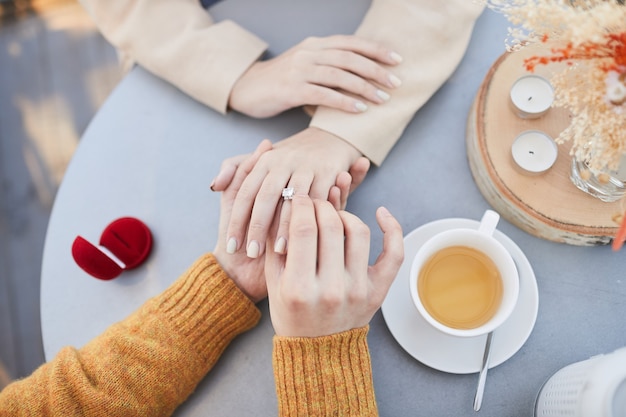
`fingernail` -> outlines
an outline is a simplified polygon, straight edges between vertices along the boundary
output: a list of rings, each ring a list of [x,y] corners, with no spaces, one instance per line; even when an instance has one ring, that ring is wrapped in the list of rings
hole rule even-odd
[[[361,112],[365,112],[368,108],[368,106],[364,103],[360,101],[357,101],[354,106],[356,111]]]
[[[396,76],[392,74],[389,77],[389,81],[392,86],[395,87],[399,87],[402,83],[402,81]]]
[[[211,191],[215,191],[214,187],[215,185],[215,179],[213,179],[210,185],[210,187]]]
[[[379,209],[382,215],[390,216],[391,214],[386,207],[382,206]]]
[[[257,258],[259,255],[260,249],[259,245],[257,241],[252,241],[248,244],[247,251],[247,256],[251,258]]]
[[[396,63],[400,63],[403,61],[403,57],[399,54],[396,52],[391,52],[389,56],[390,56],[391,60],[392,60]]]
[[[229,254],[233,254],[236,252],[237,246],[237,242],[235,238],[231,237],[228,241],[227,243],[226,252]]]
[[[377,90],[376,95],[381,99],[384,101],[388,101],[390,99],[390,95],[386,92],[382,90]]]
[[[274,252],[281,254],[282,254],[285,252],[286,246],[286,239],[282,237],[280,237],[275,243],[274,248]]]

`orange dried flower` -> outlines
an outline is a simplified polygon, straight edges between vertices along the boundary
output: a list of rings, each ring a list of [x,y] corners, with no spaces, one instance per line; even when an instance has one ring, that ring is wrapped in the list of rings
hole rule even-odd
[[[537,54],[527,59],[524,63],[526,70],[533,72],[538,65],[547,65],[553,63],[568,63],[565,67],[553,73],[551,81],[555,90],[554,106],[567,109],[572,113],[571,123],[556,139],[559,143],[572,140],[571,154],[579,161],[586,163],[595,176],[604,171],[615,171],[626,151],[626,7],[621,0],[486,0],[489,8],[505,15],[512,25],[507,40],[507,50],[514,51],[549,42],[550,52],[544,55]]]
[[[622,214],[621,224],[613,240],[612,244],[612,248],[615,252],[616,251],[620,250],[626,240],[626,212],[623,216]]]
[[[607,72],[613,70],[617,70],[621,67],[626,66],[626,31],[619,33],[607,33],[605,43],[586,42],[576,46],[570,42],[564,47],[559,48],[557,47],[551,49],[552,55],[546,56],[533,56],[524,60],[524,65],[528,71],[533,72],[536,65],[575,60],[590,60],[594,59],[601,60],[597,65],[603,70]],[[547,42],[549,36],[545,35],[542,38],[542,42]]]

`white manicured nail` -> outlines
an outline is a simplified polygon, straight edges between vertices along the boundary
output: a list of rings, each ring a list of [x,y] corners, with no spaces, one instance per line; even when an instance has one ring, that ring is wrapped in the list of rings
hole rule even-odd
[[[402,81],[396,76],[392,74],[389,77],[389,81],[393,87],[399,87],[402,83]]]
[[[361,112],[365,112],[368,108],[368,106],[364,103],[360,101],[357,101],[354,106],[356,111]]]
[[[226,252],[229,254],[234,254],[236,251],[237,247],[237,243],[236,239],[231,237],[228,241],[227,243]]]
[[[391,52],[389,56],[395,63],[400,63],[403,61],[403,57],[399,54],[396,52]]]
[[[382,90],[377,90],[376,95],[381,99],[384,101],[388,101],[390,99],[390,95],[386,92]]]
[[[247,251],[247,256],[251,258],[256,258],[259,256],[260,248],[258,242],[253,240],[248,244]]]
[[[274,247],[274,251],[275,253],[284,254],[286,247],[286,239],[282,237],[280,237],[275,243]]]

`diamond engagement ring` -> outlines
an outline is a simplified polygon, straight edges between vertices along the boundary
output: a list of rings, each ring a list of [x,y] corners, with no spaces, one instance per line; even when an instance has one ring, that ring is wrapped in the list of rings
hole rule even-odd
[[[290,187],[288,188],[284,188],[282,191],[282,196],[284,200],[289,200],[293,199],[295,192],[294,188]]]

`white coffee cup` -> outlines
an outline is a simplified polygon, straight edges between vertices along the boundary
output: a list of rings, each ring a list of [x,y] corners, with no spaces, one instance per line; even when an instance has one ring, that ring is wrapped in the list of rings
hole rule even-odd
[[[410,272],[410,294],[419,314],[432,326],[449,335],[463,337],[472,337],[486,334],[496,329],[511,315],[517,302],[519,291],[519,275],[513,259],[508,251],[493,235],[500,217],[495,211],[487,210],[483,216],[478,229],[459,228],[443,231],[428,239],[419,249],[413,260]],[[449,307],[453,309],[461,305],[467,305],[468,316],[476,316],[481,323],[469,329],[444,323],[432,316],[425,304],[429,304],[432,312],[436,311],[432,306],[433,302],[423,302],[418,289],[420,273],[425,266],[431,270],[446,271],[457,270],[443,275],[429,275],[438,279],[422,277],[423,291],[428,294],[431,288],[438,288],[433,299],[443,301],[436,307],[443,311]],[[470,299],[480,299],[483,304],[470,304]],[[487,285],[487,280],[481,275],[489,275],[492,285]],[[479,262],[483,255],[488,259],[484,262]],[[488,274],[482,274],[482,266]],[[478,269],[474,271],[474,265],[479,265]],[[429,263],[431,257],[435,260]],[[454,248],[443,252],[447,248]]]

